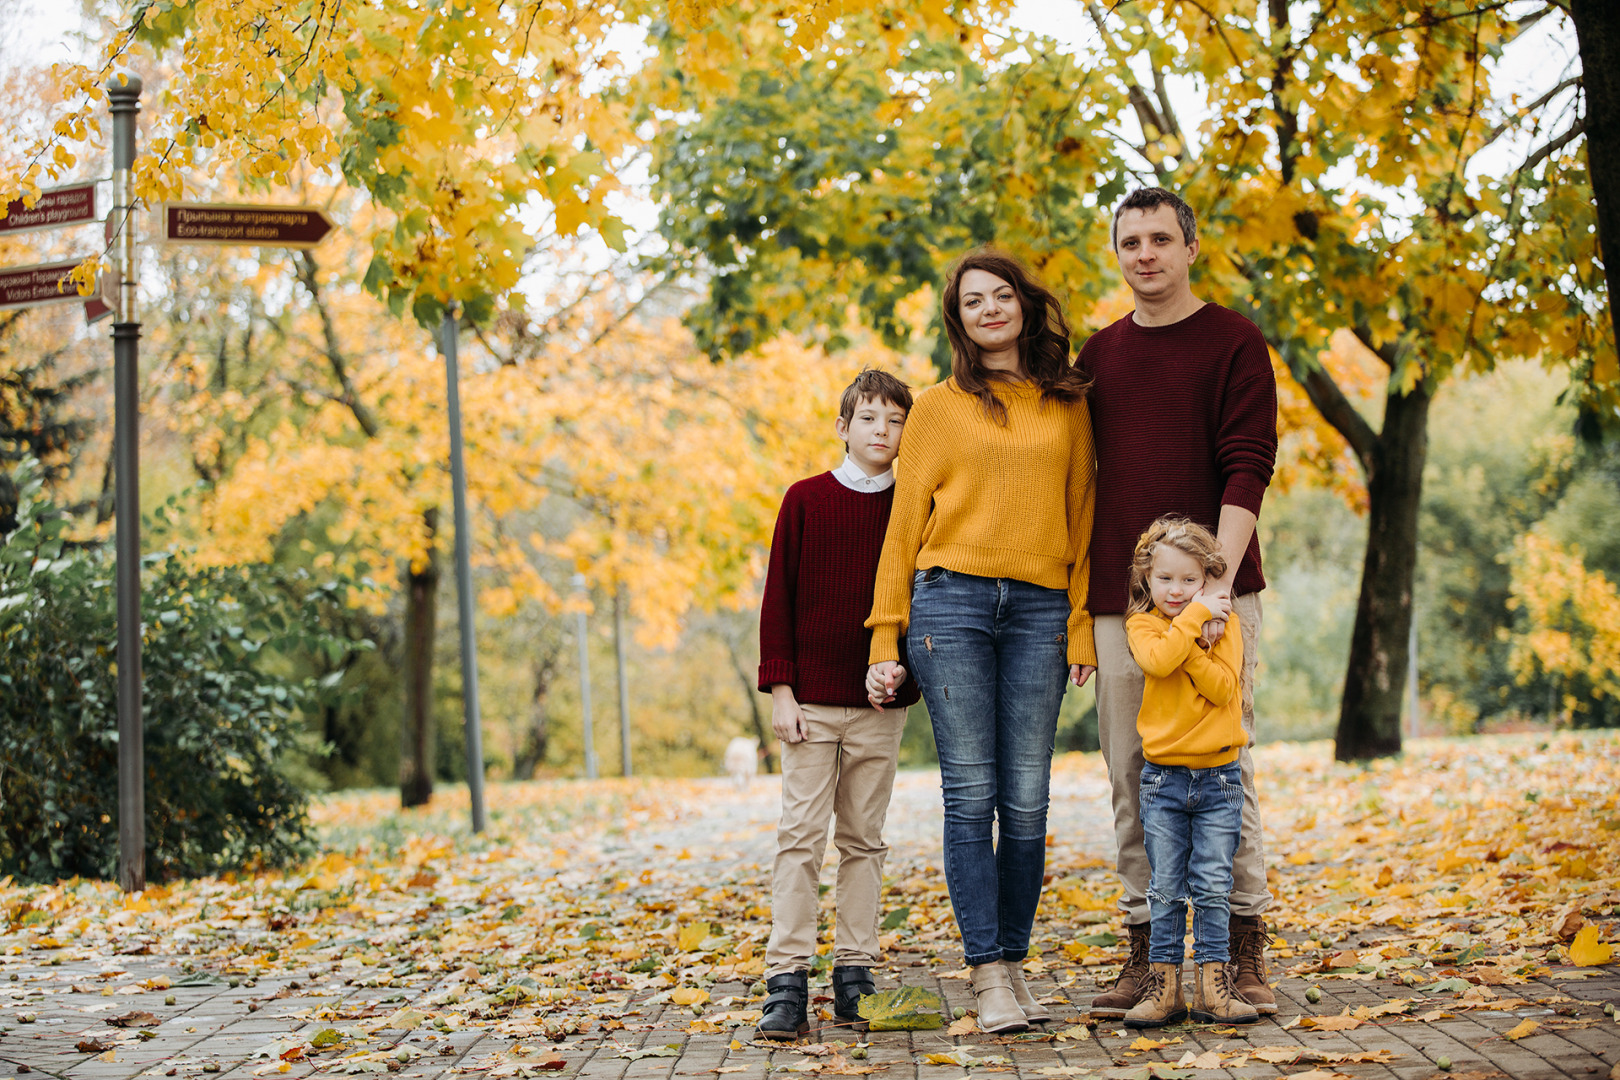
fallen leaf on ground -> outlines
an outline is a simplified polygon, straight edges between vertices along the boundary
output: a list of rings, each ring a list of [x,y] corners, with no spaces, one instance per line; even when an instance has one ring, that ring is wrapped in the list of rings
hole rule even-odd
[[[1526,1019],[1504,1034],[1504,1038],[1515,1041],[1522,1039],[1536,1031],[1540,1026],[1536,1020]]]
[[[858,1006],[858,1014],[868,1021],[872,1031],[926,1030],[943,1027],[944,1000],[936,992],[918,987],[902,987],[863,996]]]
[[[162,1022],[158,1017],[150,1012],[137,1010],[119,1016],[106,1018],[106,1023],[113,1026],[123,1028],[146,1028],[158,1026]]]
[[[1568,947],[1571,963],[1584,967],[1605,965],[1611,962],[1614,952],[1614,946],[1599,940],[1599,927],[1590,924],[1580,929]]]
[[[977,1033],[979,1029],[975,1018],[970,1015],[965,1015],[950,1024],[947,1030],[947,1035],[954,1037],[966,1036]]]
[[[1361,1025],[1363,1021],[1351,1015],[1344,1014],[1335,1016],[1315,1017],[1304,1017],[1301,1021],[1300,1026],[1307,1029],[1326,1031],[1344,1031],[1353,1030]]]

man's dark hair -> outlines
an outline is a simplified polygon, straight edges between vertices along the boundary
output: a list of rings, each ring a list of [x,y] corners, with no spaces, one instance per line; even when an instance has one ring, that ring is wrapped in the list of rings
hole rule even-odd
[[[877,369],[867,368],[861,371],[842,394],[839,415],[848,425],[861,401],[866,400],[892,405],[909,413],[913,403],[912,396],[906,384],[891,374]]]
[[[1189,245],[1197,240],[1197,218],[1191,207],[1174,193],[1160,187],[1148,187],[1134,190],[1125,197],[1115,210],[1111,227],[1111,246],[1117,251],[1117,224],[1122,213],[1128,209],[1149,210],[1162,205],[1172,205],[1183,234],[1184,243]]]

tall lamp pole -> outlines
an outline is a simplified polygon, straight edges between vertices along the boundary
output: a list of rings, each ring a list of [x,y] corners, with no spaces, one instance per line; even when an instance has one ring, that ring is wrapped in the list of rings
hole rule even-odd
[[[115,552],[116,558],[119,884],[127,892],[143,891],[145,886],[145,846],[141,639],[141,560],[138,441],[139,437],[138,367],[140,327],[137,301],[135,213],[132,171],[136,152],[136,121],[142,84],[138,77],[115,77],[107,82],[113,122],[113,202],[112,211],[114,261],[119,277],[113,326],[115,413]]]
[[[470,563],[470,532],[461,412],[459,397],[459,373],[457,349],[458,320],[453,307],[445,313],[441,326],[441,350],[445,358],[455,538],[455,568],[457,585],[465,744],[473,832],[478,833],[485,831],[484,773],[478,688],[475,630],[475,608]]]

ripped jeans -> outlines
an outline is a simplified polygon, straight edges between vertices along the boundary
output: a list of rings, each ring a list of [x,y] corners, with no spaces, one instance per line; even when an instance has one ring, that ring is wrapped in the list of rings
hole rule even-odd
[[[1070,609],[1067,593],[1016,580],[978,577],[936,567],[916,574],[906,643],[910,670],[917,679],[930,715],[939,759],[944,805],[944,870],[968,965],[1025,958],[1043,883],[1050,773],[1057,719],[1067,681],[1067,625]]]
[[[1207,769],[1145,763],[1141,774],[1140,809],[1150,870],[1148,897],[1151,916],[1149,962],[1182,964],[1189,898],[1193,908],[1194,962],[1200,963],[1229,961],[1229,897],[1233,884],[1233,859],[1240,840],[1244,794],[1239,761]]]

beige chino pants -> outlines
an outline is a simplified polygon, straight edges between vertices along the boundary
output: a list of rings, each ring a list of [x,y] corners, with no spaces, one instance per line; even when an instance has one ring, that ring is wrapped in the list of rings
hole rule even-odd
[[[888,851],[882,833],[891,796],[906,710],[803,705],[809,735],[802,743],[782,743],[782,808],[773,878],[773,929],[766,952],[767,976],[809,968],[817,946],[820,871],[825,857],[829,818],[837,817],[833,837],[839,856],[836,878],[834,964],[872,966],[879,960],[878,927],[883,864]]]
[[[1118,856],[1117,869],[1125,891],[1119,902],[1129,924],[1146,924],[1151,920],[1147,896],[1150,872],[1140,815],[1140,777],[1144,759],[1137,720],[1144,692],[1144,675],[1129,651],[1124,616],[1097,616],[1094,631],[1097,656],[1096,691],[1100,743],[1110,777]],[[1273,900],[1267,886],[1260,815],[1250,748],[1254,743],[1254,676],[1263,612],[1258,592],[1233,598],[1243,634],[1242,722],[1248,741],[1239,754],[1244,793],[1241,837],[1234,861],[1230,910],[1233,915],[1255,916],[1264,912]]]

